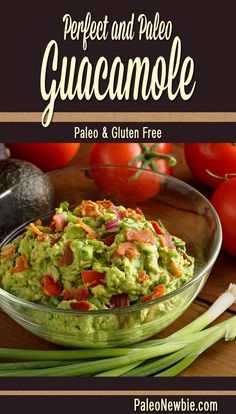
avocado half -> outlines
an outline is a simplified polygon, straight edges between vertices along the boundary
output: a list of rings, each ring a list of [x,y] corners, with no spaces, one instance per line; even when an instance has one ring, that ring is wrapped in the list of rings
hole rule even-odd
[[[42,214],[52,210],[54,197],[54,189],[48,177],[36,166],[28,162],[15,159],[6,159],[4,160],[0,160],[0,241],[16,228],[22,224]]]

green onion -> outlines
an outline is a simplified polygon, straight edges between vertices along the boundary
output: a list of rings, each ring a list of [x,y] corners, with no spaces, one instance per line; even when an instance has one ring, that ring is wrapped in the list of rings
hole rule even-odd
[[[65,350],[58,351],[11,349],[0,348],[0,358],[11,358],[36,362],[4,363],[0,365],[0,376],[50,377],[57,376],[63,377],[84,376],[146,376],[150,375],[161,376],[173,376],[177,375],[189,366],[200,355],[208,348],[219,340],[225,337],[225,340],[233,340],[236,335],[236,316],[230,318],[207,329],[205,328],[211,323],[236,301],[236,285],[231,284],[226,292],[221,295],[205,313],[189,324],[175,333],[164,339],[151,340],[136,344],[131,347],[122,348]]]

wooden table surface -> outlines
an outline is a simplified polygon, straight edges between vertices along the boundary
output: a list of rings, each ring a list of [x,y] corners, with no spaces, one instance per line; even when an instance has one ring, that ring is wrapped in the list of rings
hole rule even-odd
[[[228,286],[232,282],[236,283],[236,258],[233,257],[222,251],[219,256],[204,288],[195,301],[181,317],[162,333],[162,336],[172,333],[202,313]],[[235,361],[236,351],[236,341],[226,342],[222,340],[210,348],[201,356],[188,368],[180,375],[187,376],[232,376],[236,377],[236,365]],[[59,347],[36,337],[25,330],[13,321],[12,319],[2,312],[0,312],[0,347],[39,349],[58,349]],[[175,169],[175,176],[195,186],[206,195],[209,196],[210,192],[205,187],[200,185],[195,181],[185,163],[183,155],[183,147],[180,145],[175,145],[174,151],[178,158],[178,165]],[[78,154],[72,163],[82,162],[86,164],[90,144],[83,144]],[[229,311],[225,312],[219,320],[225,319],[236,313],[236,304]]]

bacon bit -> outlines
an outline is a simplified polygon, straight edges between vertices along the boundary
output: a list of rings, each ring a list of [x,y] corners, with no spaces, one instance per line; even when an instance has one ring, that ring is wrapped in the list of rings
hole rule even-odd
[[[86,301],[79,301],[77,302],[72,302],[70,305],[71,309],[75,310],[88,311],[91,307],[90,303]]]
[[[147,228],[148,229],[140,230],[130,229],[126,229],[125,234],[126,234],[126,238],[128,241],[132,241],[145,242],[149,243],[153,245],[155,242],[155,238],[151,230]]]
[[[179,266],[174,259],[171,259],[169,263],[169,269],[171,273],[172,274],[176,277],[178,278],[179,277],[182,275],[182,272]]]
[[[127,210],[128,212],[128,216],[132,219],[138,221],[142,221],[143,219],[143,215],[140,214],[133,210],[134,209],[129,208]]]
[[[72,250],[71,249],[70,244],[71,246],[71,242],[69,239],[66,244],[62,250],[62,254],[59,260],[59,266],[68,266],[72,264],[74,259],[74,255]]]
[[[88,234],[89,238],[94,239],[94,238],[98,238],[98,234],[95,232],[94,231],[91,227],[85,224],[82,220],[78,220],[77,223],[78,224],[80,225],[82,229],[86,231]]]
[[[54,281],[53,277],[49,275],[45,275],[42,280],[43,282],[43,291],[46,296],[57,296],[61,294],[62,288],[60,283]]]
[[[89,298],[90,295],[88,289],[84,287],[80,287],[82,288],[77,288],[65,289],[62,294],[64,300],[71,300],[75,299],[79,301],[85,299]]]
[[[103,207],[107,209],[112,208],[110,207],[114,207],[114,204],[109,200],[100,200],[96,202],[97,204],[98,205]]]
[[[90,217],[95,218],[99,216],[99,213],[97,212],[96,211],[96,203],[90,200],[83,200],[81,203],[77,212],[77,215],[80,217],[86,216]],[[101,214],[101,207],[98,206],[98,209]]]
[[[41,237],[44,240],[46,240],[47,236],[46,233],[43,232],[39,229],[38,228],[34,223],[30,223],[29,227],[30,225],[30,227],[36,235]]]
[[[160,235],[164,235],[164,231],[163,230],[159,224],[159,223],[155,221],[151,221],[151,223],[156,233],[156,234]]]
[[[8,260],[12,258],[14,256],[15,252],[15,246],[12,244],[8,244],[10,245],[6,245],[2,247],[1,254],[1,258]]]
[[[156,286],[151,294],[143,296],[141,299],[141,301],[147,301],[151,300],[156,299],[163,296],[164,294],[165,289],[165,285],[163,284]]]
[[[138,207],[136,207],[135,212],[140,215],[144,215],[143,214],[142,210]]]
[[[59,242],[60,241],[62,237],[60,236],[51,240],[51,244],[52,246]]]
[[[112,234],[106,237],[101,240],[106,246],[111,246],[113,243],[116,236],[116,233],[115,233],[113,234]]]
[[[14,268],[10,269],[10,271],[13,275],[13,273],[21,272],[29,268],[29,266],[27,262],[26,257],[23,255],[22,255],[16,258],[16,266]]]
[[[109,303],[111,307],[126,307],[130,305],[130,301],[128,295],[129,294],[123,293],[121,294],[113,295],[110,299]]]
[[[85,215],[86,216],[94,218],[98,217],[99,215],[95,210],[95,206],[92,206],[88,205],[84,207],[84,211]]]
[[[66,221],[64,213],[58,213],[53,216],[53,219],[55,226],[56,231],[59,232],[63,231],[67,224],[67,221]]]
[[[130,259],[132,259],[139,255],[139,253],[134,244],[135,243],[129,242],[124,242],[120,244],[116,250],[115,254],[118,256],[126,256]]]
[[[128,211],[126,210],[117,210],[117,212],[118,218],[122,219],[128,217]]]
[[[41,219],[37,219],[34,223],[35,226],[42,226],[42,222]]]
[[[141,283],[145,281],[149,280],[149,277],[144,270],[140,271],[138,273],[138,282]]]

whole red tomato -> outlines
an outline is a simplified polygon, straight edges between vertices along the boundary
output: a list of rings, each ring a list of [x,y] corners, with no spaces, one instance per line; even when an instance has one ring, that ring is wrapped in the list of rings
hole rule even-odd
[[[216,188],[220,184],[220,180],[210,176],[206,171],[207,170],[218,176],[224,177],[227,173],[236,173],[236,148],[235,144],[229,143],[192,143],[188,144],[185,144],[185,157],[188,165],[192,173],[203,183],[211,187]]]
[[[138,168],[142,166],[150,171],[141,171],[139,175],[134,179],[135,171],[131,168],[115,168],[103,169],[100,167],[96,172],[93,168],[94,177],[99,188],[112,198],[116,197],[122,201],[139,202],[147,200],[157,194],[160,190],[160,179],[158,175],[150,173],[151,167],[152,166],[143,164],[141,160],[131,163],[132,159],[143,155],[143,149],[141,145],[137,143],[127,143],[123,144],[117,143],[101,143],[97,144],[93,144],[90,153],[90,164],[125,166],[131,165]],[[169,166],[167,159],[159,159],[153,161],[160,172],[168,174],[172,174],[172,167]],[[169,154],[172,150],[172,144],[160,143],[156,149],[156,153],[163,154]],[[146,144],[150,150],[154,144]]]
[[[7,145],[10,150],[12,158],[18,158],[32,163],[38,166],[42,171],[48,171],[56,169],[64,166],[68,164],[73,158],[77,152],[80,146],[80,143],[13,143]]]
[[[236,176],[235,178],[231,178],[226,181],[220,183],[220,184],[214,192],[211,201],[217,212],[219,216],[222,225],[223,237],[223,246],[225,250],[234,255],[236,255]]]

